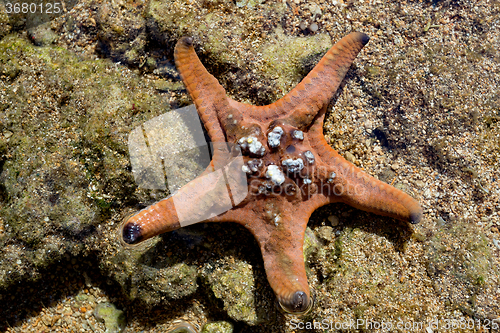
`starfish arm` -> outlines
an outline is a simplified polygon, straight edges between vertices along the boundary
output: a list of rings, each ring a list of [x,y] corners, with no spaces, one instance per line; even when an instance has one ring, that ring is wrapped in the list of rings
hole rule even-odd
[[[136,244],[157,235],[174,230],[187,225],[204,221],[233,207],[232,198],[229,194],[224,174],[221,172],[214,172],[210,173],[204,172],[205,176],[201,176],[193,180],[181,188],[178,192],[142,210],[125,220],[122,226],[121,231],[123,239],[127,244]]]
[[[271,200],[255,200],[208,220],[212,222],[235,222],[241,224],[251,232],[259,244],[263,257],[267,278],[281,306],[288,312],[304,312],[312,305],[305,267],[302,247],[306,226],[313,211],[329,202],[328,198],[318,195],[305,202],[289,202],[282,197],[277,197]]]
[[[131,245],[137,244],[157,235],[166,232],[172,231],[181,227],[172,197],[170,196],[148,207],[125,219],[120,230],[121,235],[124,242]]]
[[[265,240],[259,242],[264,262],[267,278],[279,302],[284,309],[290,312],[302,312],[307,310],[311,303],[310,296],[310,292],[307,280],[303,254],[303,249],[304,231],[299,232],[290,232],[290,234],[282,233],[280,234],[276,233]]]
[[[323,106],[328,103],[333,96],[355,58],[360,51],[369,40],[368,36],[362,33],[356,32],[352,32],[334,45],[323,57],[320,61],[306,77],[292,90],[286,95],[274,103],[266,106],[254,106],[230,100],[230,105],[260,122],[269,122],[276,119],[287,117],[290,125],[303,129],[309,126],[314,117]]]
[[[174,51],[174,55],[176,66],[187,89],[196,106],[199,115],[210,137],[213,142],[226,142],[225,137],[218,119],[218,109],[227,108],[228,104],[225,90],[212,75],[208,73],[194,51],[192,38],[188,37],[183,37],[177,43]]]
[[[331,202],[336,202],[340,201],[362,210],[381,215],[388,216],[401,220],[413,223],[417,223],[421,220],[423,213],[420,204],[412,197],[400,190],[393,187],[386,183],[374,178],[347,161],[328,145],[324,137],[322,126],[326,109],[326,106],[315,120],[309,131],[310,139],[313,147],[322,161],[327,165],[323,170],[328,170],[322,177],[328,179],[332,172],[336,175],[330,178],[333,182],[327,186],[325,192],[329,194]]]
[[[360,169],[356,167],[337,154],[339,156],[333,158],[338,160],[337,164],[339,168],[341,181],[337,182],[332,187],[332,200],[336,201],[337,194],[334,187],[338,184],[342,185],[337,188],[345,192],[340,195],[341,201],[354,207],[368,212],[391,217],[414,224],[420,222],[423,212],[419,203],[412,197],[400,190],[367,174]]]

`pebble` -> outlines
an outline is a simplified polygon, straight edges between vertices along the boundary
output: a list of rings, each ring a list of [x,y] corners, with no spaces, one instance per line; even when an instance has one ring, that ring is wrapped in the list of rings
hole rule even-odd
[[[356,162],[356,158],[355,157],[352,153],[348,152],[346,152],[345,155],[346,160],[347,160],[352,163],[355,163]]]
[[[328,219],[332,226],[336,226],[339,225],[339,219],[338,217],[334,215],[330,215],[328,218]]]
[[[43,315],[41,319],[43,323],[47,326],[52,326],[54,322],[53,321],[53,316],[46,314],[47,315]]]
[[[426,185],[425,184],[424,182],[420,180],[416,180],[414,183],[417,187],[422,188]]]
[[[323,226],[319,228],[318,232],[318,236],[323,239],[329,241],[333,240],[334,238],[334,232],[332,227],[328,226]]]
[[[309,9],[313,16],[321,16],[322,14],[322,12],[320,6],[314,2],[311,2],[310,6],[309,4]],[[313,32],[314,30],[311,29],[311,26],[310,28]]]
[[[103,303],[99,303],[96,307],[94,311],[94,316],[99,320],[104,322],[106,327],[106,333],[115,333],[122,332],[126,324],[125,319],[124,312],[116,308],[113,304],[106,302]]]

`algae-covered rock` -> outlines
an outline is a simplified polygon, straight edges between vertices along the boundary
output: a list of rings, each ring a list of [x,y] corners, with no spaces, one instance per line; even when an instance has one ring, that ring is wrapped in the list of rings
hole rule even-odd
[[[438,295],[452,305],[468,313],[476,312],[480,308],[488,305],[477,301],[485,291],[485,286],[493,282],[496,269],[492,264],[492,254],[486,238],[476,225],[466,220],[460,220],[450,224],[443,224],[426,244],[427,269]],[[464,245],[458,248],[453,245],[458,242]]]
[[[170,267],[156,270],[150,280],[145,283],[151,286],[153,290],[172,299],[177,299],[192,294],[196,291],[197,285],[196,278],[197,280],[197,272],[195,268],[184,263],[180,263]]]
[[[255,7],[255,6],[263,3],[265,1],[263,0],[239,0],[241,1],[236,1],[237,8],[238,7],[251,7],[249,8]]]
[[[394,251],[394,242],[387,238],[395,227],[376,225],[381,222],[377,220],[370,224],[369,228],[362,226],[348,226],[341,229],[336,233],[329,227],[321,227],[317,229],[318,234],[325,241],[316,254],[311,257],[310,273],[308,274],[310,286],[316,293],[316,303],[320,307],[328,308],[327,317],[329,321],[337,322],[371,318],[384,318],[395,313],[391,308],[391,304],[398,304],[398,316],[404,320],[412,317],[425,302],[425,298],[420,293],[427,294],[432,291],[432,287],[406,277],[408,270],[417,271],[418,276],[425,276],[425,269],[411,260],[407,261],[405,253]],[[313,277],[318,277],[322,283],[317,282]],[[359,220],[359,215],[352,220]],[[403,230],[397,230],[398,234]]]
[[[5,6],[3,2],[0,2],[0,39],[1,39],[10,32],[11,28],[8,15],[7,15]]]
[[[29,37],[33,42],[37,46],[44,46],[52,44],[56,40],[58,36],[50,27],[50,22],[39,25],[30,29],[29,29],[28,33]]]
[[[320,241],[309,227],[307,227],[306,230],[304,238],[303,250],[304,256],[304,260],[307,261],[310,257],[311,256],[317,252],[321,246],[322,245]]]
[[[124,72],[105,60],[84,60],[59,47],[35,47],[25,40],[10,36],[0,41],[0,63],[4,80],[0,81],[2,111],[0,115],[3,152],[0,179],[3,191],[3,204],[0,212],[5,230],[1,242],[11,246],[1,246],[0,258],[15,257],[15,261],[0,259],[0,286],[5,287],[19,279],[25,273],[25,277],[36,278],[38,268],[46,266],[64,254],[85,255],[94,245],[95,235],[100,223],[116,209],[127,196],[133,196],[134,180],[128,169],[127,137],[130,130],[149,117],[165,112],[168,108],[152,87],[146,84],[128,70]]]
[[[115,2],[115,1],[107,2],[103,2],[99,9],[97,17],[97,22],[100,33],[99,32],[100,49],[103,53],[115,60],[123,62],[137,67],[146,61],[144,49],[146,42],[146,24],[141,12],[145,9],[143,1],[137,1]]]
[[[263,70],[268,75],[273,78],[280,90],[280,95],[285,94],[307,74],[307,69],[311,70],[332,45],[331,39],[328,34],[319,34],[306,37],[286,36],[281,27],[278,27],[267,43],[262,46],[260,52],[262,52]],[[308,62],[312,60],[312,66],[307,66]]]
[[[264,322],[268,319],[262,307],[257,306],[255,282],[253,277],[251,265],[241,261],[238,261],[230,265],[213,265],[209,263],[206,264],[203,271],[203,276],[208,282],[216,298],[221,298],[224,304],[224,308],[232,319],[239,321],[243,321],[252,325]]]
[[[123,311],[116,308],[114,304],[108,303],[99,303],[96,307],[94,311],[94,316],[99,320],[104,322],[106,329],[105,333],[118,333],[123,331],[126,325],[126,319]]]
[[[234,325],[232,323],[225,321],[220,321],[218,322],[213,322],[205,324],[205,325],[202,330],[202,333],[232,333],[234,329]]]
[[[195,46],[210,72],[215,73],[224,87],[241,99],[252,98],[261,103],[269,103],[282,96],[300,81],[304,75],[303,68],[308,59],[326,51],[332,45],[328,34],[319,34],[307,37],[285,36],[281,26],[270,25],[265,17],[273,17],[278,22],[288,9],[285,3],[255,1],[243,2],[219,1],[200,1],[194,2],[186,0],[180,1],[151,0],[145,14],[150,37],[156,42],[171,48],[181,36],[195,36]],[[255,28],[257,26],[265,27],[257,34]],[[251,85],[259,81],[258,88]]]

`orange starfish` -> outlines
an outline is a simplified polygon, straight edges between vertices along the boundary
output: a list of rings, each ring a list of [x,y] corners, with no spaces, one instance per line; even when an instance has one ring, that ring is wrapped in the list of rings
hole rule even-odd
[[[313,211],[319,207],[333,202],[342,202],[359,209],[413,223],[418,223],[422,216],[422,209],[418,202],[403,192],[368,175],[347,161],[328,145],[324,138],[322,126],[327,106],[354,59],[369,39],[365,34],[354,32],[342,39],[329,50],[313,70],[288,94],[273,104],[265,106],[253,106],[237,102],[227,97],[224,89],[213,76],[207,72],[194,51],[192,38],[183,37],[174,48],[176,65],[213,143],[233,143],[243,154],[243,164],[240,171],[246,174],[248,190],[242,200],[236,200],[237,193],[224,185],[233,174],[222,173],[208,181],[198,178],[189,183],[178,192],[139,212],[124,222],[122,232],[124,241],[129,244],[135,244],[159,234],[177,229],[186,224],[180,216],[186,212],[196,215],[200,211],[207,211],[218,205],[223,191],[228,191],[234,207],[204,220],[204,222],[237,222],[250,230],[260,245],[268,280],[282,307],[288,312],[299,313],[308,310],[312,303],[303,258],[303,243],[306,226]],[[226,163],[227,157],[216,149],[211,163],[203,175],[217,170],[216,164]]]

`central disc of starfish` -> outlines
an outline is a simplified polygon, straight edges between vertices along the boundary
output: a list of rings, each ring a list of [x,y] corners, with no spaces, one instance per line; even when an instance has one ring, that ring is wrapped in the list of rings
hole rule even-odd
[[[176,65],[209,135],[215,145],[230,145],[231,149],[214,149],[212,162],[201,176],[187,184],[177,192],[127,219],[122,226],[123,240],[129,244],[136,244],[161,233],[171,231],[193,222],[236,222],[250,230],[259,244],[269,282],[284,310],[293,313],[301,313],[309,309],[312,304],[303,258],[303,240],[309,217],[315,209],[328,203],[342,202],[359,209],[417,224],[422,216],[422,210],[418,202],[403,192],[368,175],[347,161],[328,145],[323,136],[323,122],[327,106],[357,54],[369,40],[368,36],[354,32],[345,37],[329,50],[313,70],[288,94],[273,104],[265,106],[254,106],[233,101],[214,77],[208,73],[196,55],[191,38],[181,38],[175,48]],[[231,161],[232,155],[230,151],[242,153],[243,157],[237,169],[226,168],[224,172],[217,172]],[[241,172],[246,178],[243,191],[231,185]],[[220,210],[224,195],[231,201],[230,209]],[[207,215],[211,210],[217,213]]]

